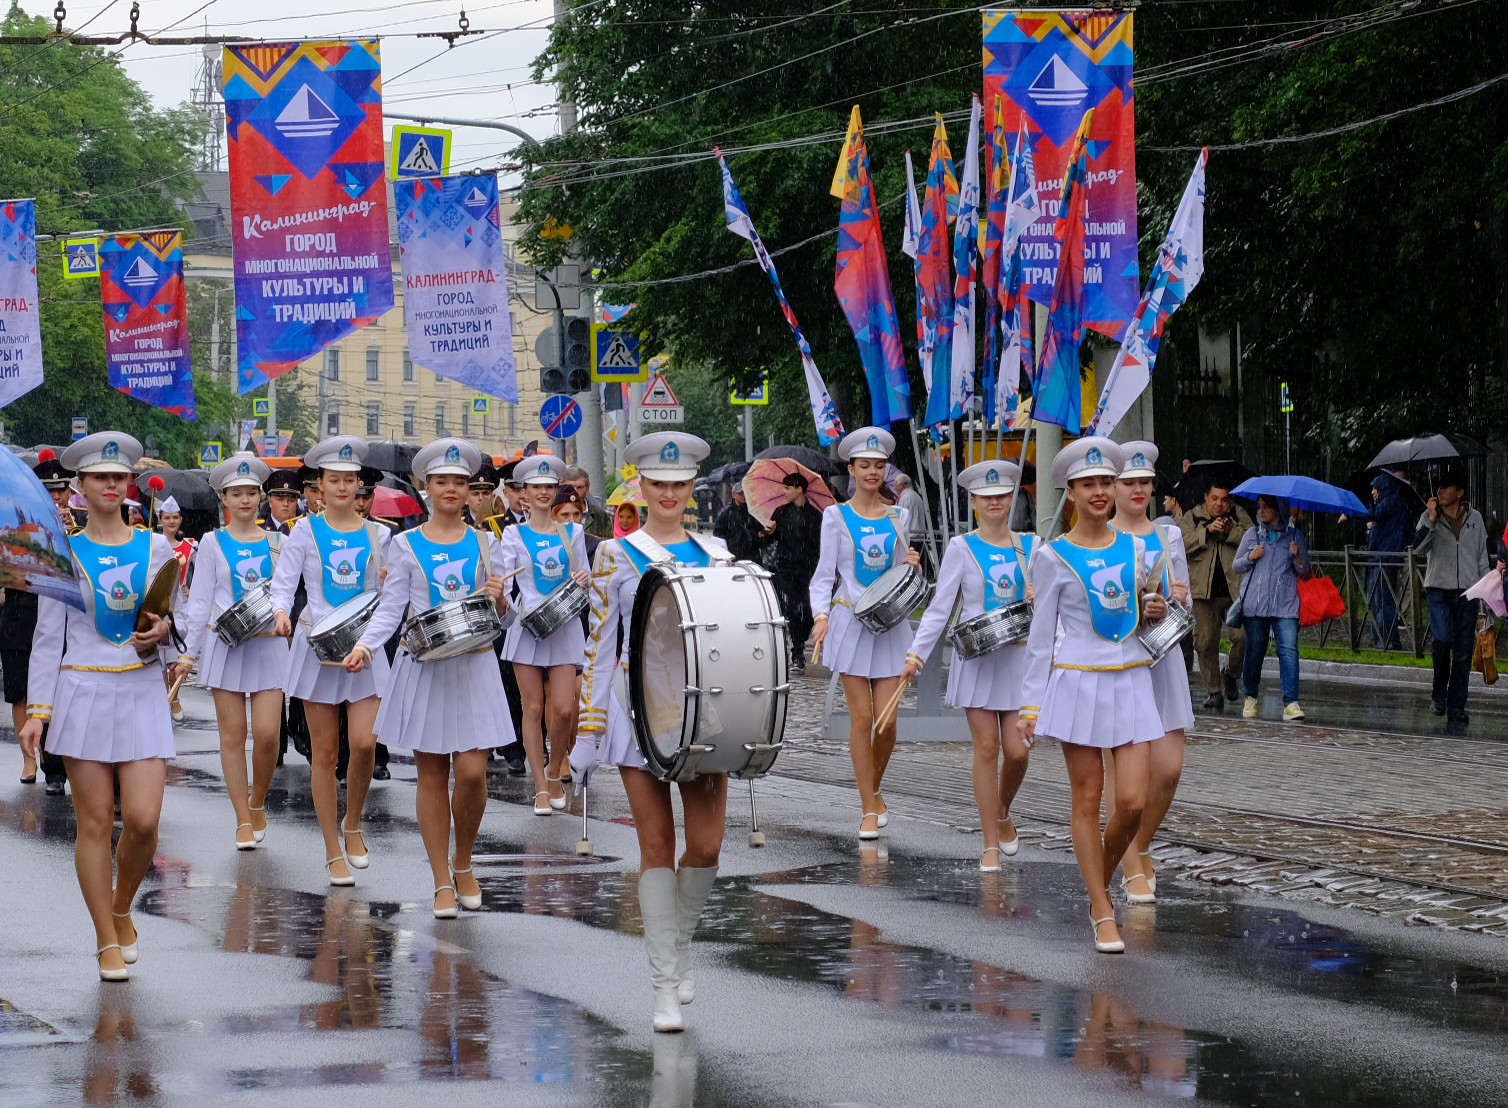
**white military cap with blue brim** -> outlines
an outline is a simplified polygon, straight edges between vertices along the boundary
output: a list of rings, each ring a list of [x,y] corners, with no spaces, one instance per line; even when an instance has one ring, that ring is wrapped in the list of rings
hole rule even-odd
[[[210,485],[217,491],[222,491],[228,488],[243,485],[260,487],[270,476],[270,467],[260,459],[249,453],[237,453],[214,467],[210,474]],[[167,511],[164,504],[160,510]]]
[[[710,454],[710,446],[698,436],[676,431],[662,431],[647,435],[633,441],[625,451],[625,463],[634,465],[641,475],[653,480],[672,482],[695,479],[700,462]]]
[[[416,454],[411,471],[421,482],[432,476],[450,474],[469,478],[480,470],[482,459],[480,450],[470,442],[454,438],[441,438],[427,445]]]
[[[1020,474],[1020,468],[1016,463],[998,459],[984,461],[971,466],[959,473],[958,482],[972,495],[986,496],[1011,494],[1016,490]]]
[[[1054,488],[1064,489],[1071,480],[1093,476],[1119,477],[1124,466],[1124,455],[1121,445],[1108,438],[1092,436],[1080,439],[1062,448],[1052,464],[1051,477]]]
[[[526,484],[557,484],[561,482],[567,467],[561,458],[551,455],[536,454],[520,461],[514,469],[512,480]]]
[[[369,446],[363,439],[348,435],[338,435],[324,439],[309,450],[303,458],[303,464],[311,469],[357,473],[361,470]]]
[[[857,429],[845,436],[840,443],[838,452],[841,460],[850,461],[855,458],[867,458],[888,459],[895,450],[896,444],[893,435],[885,429],[875,426],[868,426]]]
[[[63,452],[59,460],[63,467],[79,475],[90,473],[118,473],[131,474],[136,463],[143,456],[143,448],[137,439],[127,434],[113,431],[104,431],[92,434],[70,444]]]
[[[1159,456],[1158,448],[1153,443],[1143,440],[1133,440],[1121,444],[1124,457],[1124,465],[1119,475],[1121,479],[1140,478],[1157,478],[1155,466]]]

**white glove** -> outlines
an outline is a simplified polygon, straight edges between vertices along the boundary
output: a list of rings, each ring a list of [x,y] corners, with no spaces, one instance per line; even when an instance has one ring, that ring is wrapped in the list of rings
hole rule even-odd
[[[587,784],[589,776],[600,762],[600,752],[597,740],[599,732],[579,733],[568,758],[574,782],[574,791],[578,796]]]

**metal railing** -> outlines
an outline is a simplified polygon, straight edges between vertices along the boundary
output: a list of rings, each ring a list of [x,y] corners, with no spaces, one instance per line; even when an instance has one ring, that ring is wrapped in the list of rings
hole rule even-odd
[[[1426,559],[1409,550],[1398,552],[1374,552],[1349,546],[1339,551],[1310,551],[1313,564],[1334,580],[1345,602],[1346,612],[1342,617],[1302,629],[1299,637],[1325,647],[1343,630],[1346,642],[1353,651],[1409,652],[1422,659],[1430,646],[1429,621],[1423,588]]]

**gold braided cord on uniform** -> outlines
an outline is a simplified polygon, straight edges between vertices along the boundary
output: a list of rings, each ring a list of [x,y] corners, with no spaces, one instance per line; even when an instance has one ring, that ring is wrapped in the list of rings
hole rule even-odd
[[[611,581],[617,570],[617,542],[603,542],[598,549],[593,570],[593,588],[591,594],[591,607],[590,632],[587,639],[580,708],[579,730],[589,733],[606,730],[606,711],[592,708],[594,700],[595,665],[597,652],[601,648],[611,607],[610,595]]]

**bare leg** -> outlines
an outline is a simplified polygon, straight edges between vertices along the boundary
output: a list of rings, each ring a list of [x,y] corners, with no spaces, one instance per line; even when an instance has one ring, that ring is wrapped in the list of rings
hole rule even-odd
[[[81,891],[96,931],[96,947],[120,943],[112,916],[113,882],[111,843],[114,821],[114,767],[109,764],[64,757],[76,819],[75,862]],[[120,969],[126,966],[120,950],[109,950],[99,956],[101,968]]]
[[[453,870],[469,870],[472,866],[472,853],[486,806],[487,796],[486,785],[487,749],[458,752],[453,759],[455,781],[451,801],[451,808],[454,825],[455,847]],[[472,896],[480,895],[481,890],[473,873],[456,873],[455,882],[459,895]]]
[[[633,815],[641,852],[640,871],[658,868],[676,869],[674,813],[668,784],[641,770],[624,767],[621,772]],[[718,865],[725,826],[728,780],[724,774],[708,774],[680,785],[685,822],[686,847],[678,864],[701,869]]]
[[[1169,810],[1181,777],[1185,748],[1185,733],[1178,728],[1151,742],[1148,796],[1134,844],[1134,850],[1128,851],[1123,861],[1123,869],[1129,879],[1132,875],[1155,876],[1149,854],[1152,842]]]
[[[305,701],[304,706],[311,742],[311,793],[324,844],[325,859],[335,859],[328,868],[332,877],[346,878],[351,876],[337,831],[338,811],[338,788],[335,775],[339,744],[339,706]]]
[[[252,766],[252,778],[250,790],[250,807],[263,809],[278,759],[282,704],[282,692],[275,689],[251,694]],[[264,811],[252,811],[251,820],[256,831],[265,831],[267,823]]]
[[[1018,733],[1017,726],[1018,713],[1013,711],[999,713],[999,720],[1003,758],[1000,769],[999,786],[999,810],[998,823],[1007,826],[1009,833],[1008,842],[1017,837],[1017,831],[1009,814],[1011,805],[1025,776],[1029,759],[1029,749]]]
[[[449,791],[450,755],[413,751],[418,773],[418,785],[416,803],[417,817],[426,852],[432,871],[434,889],[451,885],[449,873],[449,855],[451,824],[451,808]],[[435,894],[435,908],[453,908],[457,906],[454,892],[449,890]]]
[[[548,715],[547,727],[551,740],[549,769],[554,771],[546,776],[546,787],[552,799],[559,799],[565,796],[564,787],[558,780],[574,741],[576,712],[579,698],[578,681],[573,664],[552,666],[548,672],[547,709]]]
[[[354,835],[360,836],[361,822],[374,768],[376,740],[373,727],[380,702],[378,696],[370,696],[358,702],[349,703],[347,709],[350,756],[347,775],[347,808],[342,828],[347,837]],[[357,853],[364,853],[367,849],[363,839],[358,837],[356,844],[360,849]]]
[[[861,805],[864,816],[860,823],[863,830],[877,830],[878,805],[875,796],[874,746],[870,740],[874,715],[883,704],[873,694],[871,682],[866,678],[843,674],[841,678],[850,715],[850,751],[857,787],[861,795]]]
[[[24,702],[11,705],[14,731],[18,737],[26,721],[26,706]],[[27,752],[23,750],[23,767],[21,776],[26,777],[36,776],[38,770],[37,761]]]
[[[972,779],[977,808],[980,816],[986,852],[998,850],[1000,842],[998,819],[1001,808],[998,771],[1000,745],[999,714],[988,709],[968,708],[966,714],[973,741],[973,756]],[[1000,862],[997,855],[992,861]]]
[[[236,821],[235,838],[238,843],[255,843],[248,798],[249,794],[246,743],[247,737],[246,698],[244,694],[222,689],[212,689],[218,723],[222,769],[226,786],[234,811]]]
[[[1150,760],[1150,743],[1128,744],[1113,748],[1118,795],[1116,808],[1105,826],[1104,841],[1104,874],[1106,883],[1135,837],[1140,825],[1147,797]]]
[[[123,829],[116,847],[116,865],[117,871],[113,911],[121,914],[129,912],[140,885],[151,866],[156,848],[165,787],[166,763],[164,759],[151,758],[119,764],[116,768],[120,781],[120,804]]]
[[[1071,829],[1075,855],[1089,896],[1091,918],[1104,921],[1096,927],[1098,941],[1112,942],[1120,938],[1113,919],[1113,909],[1107,890],[1107,874],[1100,825],[1100,808],[1103,786],[1103,767],[1099,748],[1064,742],[1062,746],[1072,794]]]
[[[898,719],[894,717],[884,729],[876,732],[873,739],[874,789],[876,795],[880,793],[884,776],[897,741]],[[900,683],[900,677],[874,679],[872,683],[873,702],[877,711],[889,703]],[[881,796],[874,811],[884,812],[888,810]]]
[[[536,796],[542,792],[548,794],[545,778],[544,745],[542,724],[545,708],[545,695],[544,672],[540,667],[515,662],[514,669],[522,704],[523,740],[530,769],[534,780]]]

